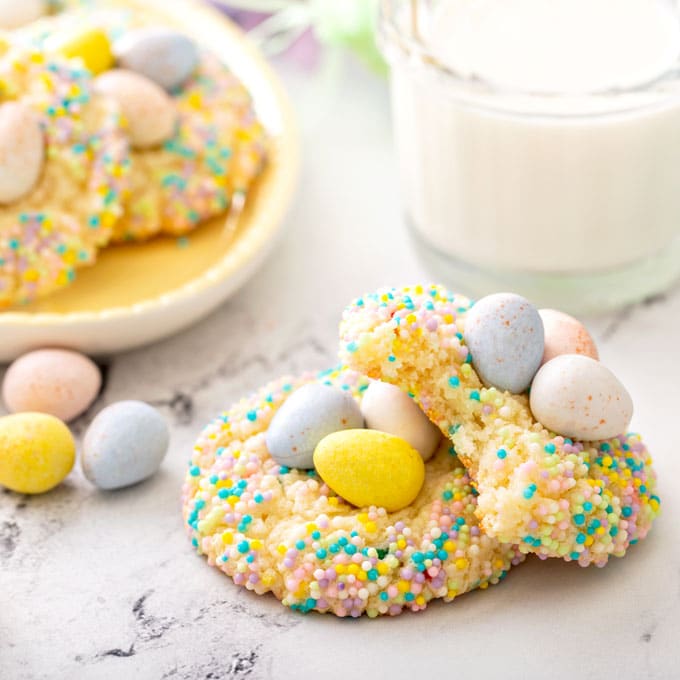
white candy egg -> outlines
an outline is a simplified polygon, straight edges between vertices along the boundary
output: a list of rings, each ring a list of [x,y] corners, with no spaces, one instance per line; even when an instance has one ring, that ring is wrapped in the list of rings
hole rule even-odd
[[[535,376],[531,387],[530,404],[534,417],[547,428],[559,434],[573,439],[587,441],[607,439],[626,432],[632,417],[633,407],[631,397],[625,388],[609,369],[599,362],[587,356],[574,354],[567,354],[558,356],[544,364]]]
[[[29,193],[39,179],[44,164],[44,135],[37,118],[32,110],[20,102],[9,101],[0,106],[0,203],[7,204],[14,202]]]
[[[374,430],[379,430],[403,439],[419,452],[425,462],[432,457],[442,437],[440,430],[430,421],[415,401],[399,388],[387,383],[376,381],[370,384],[362,399],[361,408],[367,427]]]

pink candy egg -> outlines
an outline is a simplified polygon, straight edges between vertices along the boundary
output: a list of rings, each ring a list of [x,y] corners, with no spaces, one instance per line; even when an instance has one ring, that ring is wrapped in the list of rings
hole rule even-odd
[[[560,355],[567,354],[579,354],[599,361],[599,354],[594,341],[586,328],[581,322],[565,313],[551,309],[541,309],[539,313],[543,323],[544,331],[544,352],[541,365]]]
[[[94,82],[94,91],[117,100],[129,125],[129,134],[133,147],[137,149],[147,149],[159,146],[174,135],[177,119],[177,112],[174,101],[161,87],[151,80],[134,72],[123,69],[113,69],[98,76]]]
[[[54,349],[32,351],[20,357],[7,370],[2,388],[4,402],[10,412],[38,412],[50,414],[64,421],[70,421],[85,411],[95,399],[101,386],[101,375],[97,366],[88,357],[73,351]]]

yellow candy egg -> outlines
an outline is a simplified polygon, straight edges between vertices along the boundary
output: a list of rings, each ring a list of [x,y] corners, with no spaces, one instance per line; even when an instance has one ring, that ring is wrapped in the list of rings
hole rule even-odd
[[[385,508],[389,511],[397,511],[409,505],[417,496],[424,482],[424,463],[419,453],[403,439],[380,431],[364,429],[351,429],[336,432],[327,436],[320,441],[314,452],[314,464],[323,481],[337,494],[349,502],[359,507],[374,505]]]
[[[60,40],[56,48],[63,55],[69,58],[80,58],[88,70],[95,75],[104,72],[113,66],[114,59],[110,42],[106,33],[101,28],[89,28],[71,34]]]
[[[52,416],[40,413],[21,413],[0,418],[0,484],[16,492],[28,494],[37,494],[46,492],[58,485],[71,471],[75,458],[75,443],[69,430],[63,422]]]

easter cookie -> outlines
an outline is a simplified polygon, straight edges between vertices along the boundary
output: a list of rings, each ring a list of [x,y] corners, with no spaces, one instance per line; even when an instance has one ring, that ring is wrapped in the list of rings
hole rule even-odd
[[[144,239],[161,232],[178,235],[188,232],[207,219],[237,208],[264,163],[266,140],[264,130],[255,115],[249,93],[227,67],[214,55],[202,51],[197,67],[184,85],[166,98],[174,109],[169,111],[159,97],[153,120],[169,120],[170,130],[156,146],[147,144],[132,151],[131,192],[123,218],[116,227],[115,238],[119,240]],[[99,78],[108,78],[111,74],[105,74]],[[136,76],[140,82],[144,76]]]
[[[122,132],[118,107],[113,101],[93,94],[89,74],[76,63],[15,44],[3,43],[0,47],[0,307],[28,301],[66,285],[74,278],[76,269],[94,262],[98,249],[109,242],[114,224],[122,212],[121,203],[128,163],[128,144]]]
[[[180,235],[190,231],[208,219],[242,209],[248,192],[264,165],[268,143],[264,127],[257,118],[250,93],[229,68],[213,53],[200,47],[189,37],[169,28],[146,24],[153,19],[140,8],[133,13],[120,9],[117,3],[94,3],[84,8],[78,8],[38,22],[25,35],[50,49],[73,54],[72,44],[81,47],[83,60],[90,61],[102,50],[91,51],[92,36],[108,35],[109,48],[115,59],[114,68],[97,74],[94,88],[118,100],[128,119],[132,145],[129,195],[123,217],[116,225],[114,236],[115,241],[144,240],[161,233]],[[63,35],[75,27],[83,27],[64,44]]]
[[[194,446],[182,495],[183,514],[193,545],[210,563],[231,577],[235,583],[259,594],[271,592],[292,610],[330,612],[340,616],[395,615],[407,610],[423,610],[432,599],[451,600],[467,591],[497,583],[522,557],[516,546],[503,544],[481,532],[475,513],[476,499],[468,474],[445,443],[424,467],[424,479],[410,482],[423,487],[410,505],[394,513],[380,506],[355,507],[332,491],[315,471],[293,469],[276,463],[265,445],[270,423],[286,400],[305,385],[324,384],[346,392],[359,403],[370,381],[351,371],[328,371],[316,376],[309,374],[297,379],[279,379],[234,406],[207,425]],[[333,443],[323,439],[314,456],[333,455]],[[421,457],[405,443],[415,469],[423,469]],[[346,430],[329,435],[351,437],[356,430]],[[325,458],[318,466],[324,471]]]
[[[584,381],[591,385],[584,398],[592,397],[594,403],[580,405],[584,412],[603,414],[593,424],[596,433],[608,432],[598,441],[579,441],[551,431],[534,418],[527,395],[510,393],[483,384],[473,367],[475,359],[465,341],[467,317],[473,307],[471,301],[437,286],[417,286],[400,289],[385,289],[355,300],[344,312],[341,328],[341,358],[348,366],[376,379],[390,382],[412,395],[426,413],[449,437],[458,456],[465,463],[479,493],[476,513],[486,533],[506,543],[519,543],[521,551],[578,561],[579,565],[605,565],[610,555],[621,556],[647,534],[659,510],[659,500],[655,493],[656,479],[649,454],[638,434],[610,431],[628,426],[631,402],[619,382],[592,358],[575,355],[559,356],[544,365],[536,377],[538,391],[559,400],[559,395],[579,394]],[[553,362],[578,363],[580,386],[566,383],[546,385],[546,376],[560,376],[563,372],[550,367]],[[533,362],[542,355],[532,346]],[[526,375],[516,385],[523,388]]]

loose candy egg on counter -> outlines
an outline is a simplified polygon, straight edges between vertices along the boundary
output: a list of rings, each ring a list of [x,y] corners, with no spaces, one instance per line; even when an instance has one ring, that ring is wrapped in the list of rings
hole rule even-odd
[[[363,427],[363,417],[357,403],[349,393],[332,386],[316,383],[310,383],[296,390],[284,403],[272,419],[266,434],[266,444],[271,456],[281,465],[303,469],[310,469],[314,467],[313,456],[317,444],[326,436],[337,431]]]
[[[379,381],[373,381],[364,393],[361,404],[361,409],[367,428],[382,431],[400,437],[406,441],[419,452],[424,461],[429,460],[434,453],[442,437],[440,430],[427,417],[414,400],[396,386]]]
[[[379,431],[363,429],[353,429],[333,433],[321,440],[314,453],[314,464],[323,481],[337,494],[354,505],[361,507],[374,505],[391,511],[397,511],[411,504],[418,494],[424,482],[425,467],[420,454],[404,439]]]
[[[47,4],[45,0],[0,0],[0,29],[16,29],[40,18],[47,13]]]
[[[153,475],[158,469],[167,451],[169,444],[169,431],[166,421],[158,411],[146,403],[138,401],[121,401],[108,406],[97,415],[86,432],[83,443],[82,464],[84,475],[100,489],[111,490],[126,487],[137,483]]]
[[[73,351],[58,349],[45,349],[27,353],[11,364],[5,376],[2,389],[3,398],[8,410],[15,413],[30,411],[47,413],[68,422],[87,410],[96,397],[101,386],[101,375],[97,366],[88,357]]]
[[[514,393],[522,393],[527,389],[540,365],[544,350],[544,333],[541,318],[536,308],[527,300],[519,295],[508,293],[498,293],[482,298],[472,306],[465,319],[464,339],[471,353],[474,367],[484,383]]]
[[[75,459],[75,443],[69,430],[63,422],[53,416],[41,413],[21,413],[0,418],[0,484],[18,493],[37,494],[47,492],[59,484],[71,472]]]
[[[138,73],[148,78],[166,90],[170,91],[182,85],[190,76],[196,68],[199,58],[198,51],[194,42],[187,36],[171,29],[160,27],[147,27],[131,30],[115,43],[114,50],[118,63],[121,67]]]
[[[130,139],[133,146],[138,149],[146,149],[158,146],[174,135],[177,119],[177,112],[173,101],[163,89],[154,82],[143,76],[128,70],[115,69],[98,76],[94,82],[95,90],[116,100],[128,122]]]
[[[20,102],[9,101],[0,105],[0,203],[6,204],[14,202],[29,193],[37,182],[42,172],[44,161],[44,135],[37,118],[31,109]]]
[[[586,328],[581,322],[567,314],[554,309],[540,309],[539,313],[543,323],[545,341],[544,345],[543,364],[559,355],[566,354],[579,354],[588,356],[596,360],[600,358],[594,341]]]
[[[57,36],[47,41],[47,48],[58,52],[67,58],[80,58],[85,66],[92,74],[97,75],[106,71],[112,67],[114,62],[111,44],[105,31],[97,27],[89,27]]]
[[[571,354],[557,356],[542,366],[533,380],[530,396],[530,406],[535,419],[549,429],[559,434],[573,439],[589,441],[611,438],[626,432],[633,414],[633,405],[629,393],[611,371],[598,361],[584,355]]]

